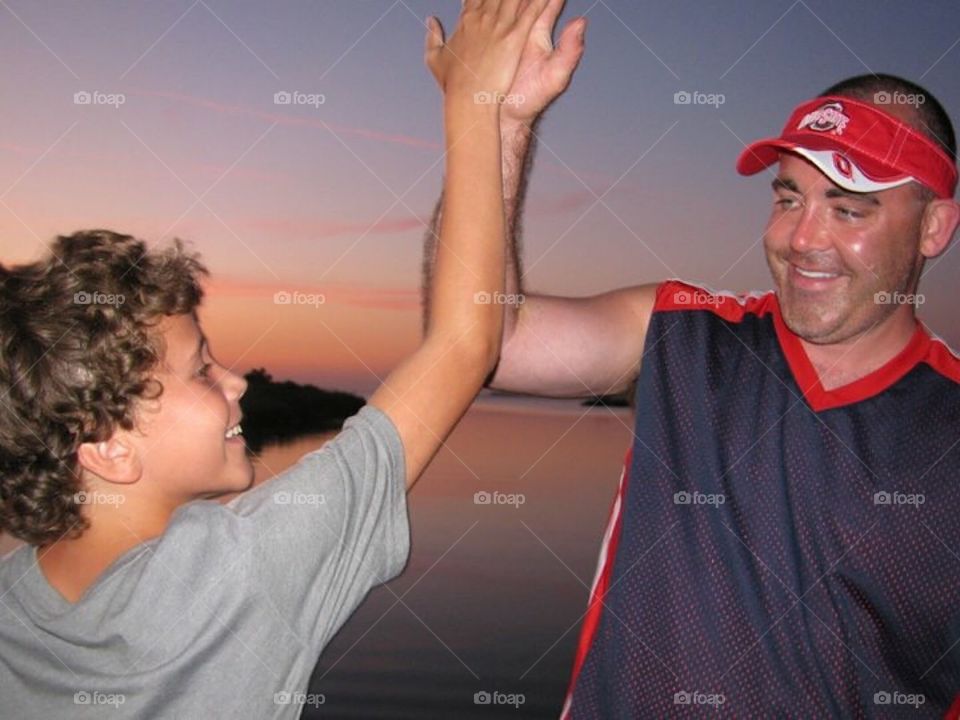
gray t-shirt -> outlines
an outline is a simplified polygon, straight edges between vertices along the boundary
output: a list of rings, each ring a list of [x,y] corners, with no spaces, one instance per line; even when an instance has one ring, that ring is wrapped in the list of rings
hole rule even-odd
[[[23,546],[0,560],[0,715],[4,718],[252,718],[297,718],[304,703],[320,704],[324,698],[306,695],[309,677],[321,651],[373,587],[398,575],[408,560],[409,542],[403,447],[395,427],[382,411],[367,405],[347,421],[338,436],[282,474],[224,504],[196,500],[177,509],[163,535],[127,551],[106,570],[75,605],[68,602],[48,583],[36,562],[35,547]]]

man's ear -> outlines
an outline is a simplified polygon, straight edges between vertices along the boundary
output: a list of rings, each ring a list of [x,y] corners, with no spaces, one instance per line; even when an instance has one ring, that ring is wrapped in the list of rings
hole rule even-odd
[[[97,442],[82,443],[78,449],[78,461],[81,467],[100,478],[112,483],[127,484],[136,482],[142,474],[142,467],[137,449],[123,432],[117,432],[108,440]]]
[[[946,250],[950,243],[960,222],[960,204],[951,199],[937,199],[927,203],[921,223],[920,253],[925,257],[930,258],[937,257]]]

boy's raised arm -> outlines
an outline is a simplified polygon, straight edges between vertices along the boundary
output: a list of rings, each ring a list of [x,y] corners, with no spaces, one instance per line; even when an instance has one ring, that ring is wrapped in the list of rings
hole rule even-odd
[[[369,402],[386,413],[397,428],[404,444],[407,487],[413,484],[479,391],[499,356],[504,307],[488,301],[493,294],[504,291],[505,231],[501,168],[499,99],[510,89],[529,31],[548,0],[465,0],[457,30],[447,43],[437,19],[429,18],[425,58],[444,94],[446,169],[443,217],[430,300],[433,313],[421,347],[391,373]]]

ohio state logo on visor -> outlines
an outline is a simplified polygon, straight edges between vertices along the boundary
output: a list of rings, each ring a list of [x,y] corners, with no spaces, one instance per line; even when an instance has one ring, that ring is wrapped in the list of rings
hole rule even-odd
[[[834,152],[833,155],[833,159],[834,167],[844,176],[853,179],[853,171],[850,160],[840,153]]]
[[[798,125],[797,130],[807,129],[819,132],[831,132],[837,135],[841,135],[851,119],[844,113],[842,104],[838,102],[831,102],[824,105],[804,116]]]

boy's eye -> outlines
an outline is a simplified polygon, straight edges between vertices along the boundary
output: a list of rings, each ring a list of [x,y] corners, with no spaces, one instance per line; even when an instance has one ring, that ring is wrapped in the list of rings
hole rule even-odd
[[[198,372],[198,375],[205,378],[208,377],[212,364],[208,363],[203,364]]]

